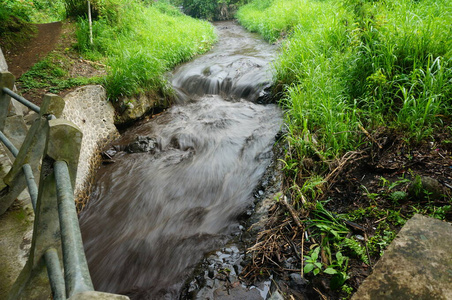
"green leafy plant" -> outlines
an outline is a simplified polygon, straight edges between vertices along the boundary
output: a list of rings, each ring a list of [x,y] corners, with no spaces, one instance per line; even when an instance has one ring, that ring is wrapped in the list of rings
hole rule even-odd
[[[67,69],[70,66],[65,66],[61,57],[50,54],[44,59],[32,66],[29,71],[22,75],[18,81],[22,92],[27,92],[31,89],[43,89],[51,93],[58,93],[63,90],[78,86],[90,84],[99,84],[103,82],[103,79],[99,77],[93,77],[89,78],[85,77],[70,77]]]
[[[315,275],[319,274],[322,269],[322,265],[321,262],[318,262],[319,255],[320,251],[320,247],[316,247],[311,253],[310,255],[305,256],[305,264],[303,269],[304,273],[308,273],[312,271],[314,275]]]
[[[341,288],[349,277],[347,273],[348,263],[349,258],[345,256],[343,256],[341,252],[338,251],[335,256],[336,256],[336,259],[334,263],[330,265],[327,269],[324,270],[324,273],[328,274],[333,275],[330,282],[330,287],[334,290]]]
[[[352,238],[344,238],[343,243],[344,247],[348,248],[353,254],[354,255],[367,264],[369,264],[369,260],[365,251],[365,248],[359,242]]]

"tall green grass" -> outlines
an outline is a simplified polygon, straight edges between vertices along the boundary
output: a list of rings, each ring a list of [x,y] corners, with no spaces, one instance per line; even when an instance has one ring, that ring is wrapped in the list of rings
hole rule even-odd
[[[286,116],[290,134],[289,139],[302,157],[312,151],[306,145],[311,140],[317,141],[316,149],[321,151],[327,157],[333,158],[357,147],[362,143],[363,132],[359,129],[361,125],[371,129],[378,126],[390,126],[404,131],[408,139],[420,140],[429,136],[436,126],[441,126],[441,115],[450,115],[452,98],[452,1],[413,0],[379,1],[351,0],[346,1],[330,0],[324,1],[302,0],[267,0],[253,2],[241,8],[236,16],[247,29],[261,33],[269,41],[278,40],[280,36],[289,33],[289,37],[283,42],[280,57],[275,63],[275,76],[278,82],[284,84],[286,92],[282,103],[287,107]]]
[[[175,8],[168,4],[159,2],[148,4],[135,0],[109,0],[110,5],[99,9],[100,18],[93,22],[93,28],[94,44],[89,43],[88,24],[85,19],[79,19],[77,32],[78,40],[78,46],[85,56],[91,59],[101,59],[105,56],[108,67],[108,73],[105,84],[109,98],[114,99],[148,91],[165,92],[167,88],[164,73],[176,65],[189,59],[195,55],[207,51],[216,39],[213,27],[207,22],[193,19],[184,15]]]
[[[366,130],[371,131],[380,127],[388,127],[404,134],[407,140],[418,141],[430,138],[436,129],[442,129],[444,120],[450,119],[452,112],[452,0],[405,0],[383,1],[361,0],[255,0],[239,10],[237,17],[244,26],[263,35],[270,42],[278,41],[287,34],[288,38],[281,41],[281,54],[274,64],[275,81],[284,87],[284,96],[281,103],[286,112],[288,150],[284,159],[286,193],[291,195],[295,206],[299,206],[307,196],[316,200],[333,172],[334,164],[328,163],[341,157],[343,162],[355,155],[351,150],[362,149],[367,138]],[[347,247],[366,261],[365,252],[355,240],[344,239],[342,251]],[[387,236],[376,236],[374,240],[380,244],[389,242]],[[330,245],[323,243],[325,252],[339,244],[337,240]],[[324,222],[318,218],[312,222],[317,226],[326,228]],[[339,259],[332,258],[332,265],[340,265]],[[326,231],[321,241],[329,241]],[[348,276],[344,275],[342,285]]]
[[[241,7],[237,13],[237,17],[240,21],[242,25],[249,29],[249,30],[259,32],[263,37],[271,42],[275,41],[282,37],[287,33],[298,23],[300,11],[300,1],[289,1],[267,0],[262,0],[260,1],[253,1],[247,5]]]

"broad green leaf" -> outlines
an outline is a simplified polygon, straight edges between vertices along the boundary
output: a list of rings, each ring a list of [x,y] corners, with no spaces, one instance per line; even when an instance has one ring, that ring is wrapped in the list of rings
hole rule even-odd
[[[306,265],[305,265],[304,269],[304,273],[308,273],[312,271],[313,270],[315,266],[312,264],[308,264]]]
[[[332,275],[337,273],[338,272],[334,269],[332,268],[328,268],[324,270],[324,273]]]

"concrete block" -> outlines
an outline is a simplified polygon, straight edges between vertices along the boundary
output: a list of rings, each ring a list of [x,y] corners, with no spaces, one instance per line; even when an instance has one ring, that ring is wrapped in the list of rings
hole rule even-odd
[[[414,299],[418,300],[443,299],[452,299],[452,224],[417,214],[408,221],[388,248],[383,256],[377,264],[373,272],[364,282],[352,298],[353,300],[382,299]]]
[[[5,135],[18,150],[21,146],[26,137],[28,132],[28,128],[25,123],[22,117],[23,116],[16,115],[7,118],[5,126],[3,132]]]

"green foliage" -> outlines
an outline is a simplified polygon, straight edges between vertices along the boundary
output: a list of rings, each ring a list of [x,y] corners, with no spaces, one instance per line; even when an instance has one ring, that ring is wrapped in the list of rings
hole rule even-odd
[[[350,238],[345,238],[343,241],[343,245],[351,251],[351,253],[367,264],[369,264],[369,261],[366,253],[364,248],[359,242],[354,239]]]
[[[34,23],[47,23],[64,20],[66,16],[66,9],[63,0],[32,0],[34,8],[30,17],[31,21]]]
[[[169,90],[163,74],[177,64],[185,61],[195,55],[209,50],[215,39],[215,32],[209,23],[193,19],[182,14],[175,8],[163,2],[148,5],[140,1],[132,0],[121,1],[117,0],[104,0],[101,6],[97,6],[99,13],[99,18],[93,22],[93,37],[94,43],[90,45],[88,23],[86,19],[79,18],[77,31],[78,43],[78,49],[89,59],[97,59],[107,56],[108,74],[105,82],[108,95],[112,99],[134,95],[141,92],[152,91],[165,93]]]
[[[451,115],[452,84],[452,2],[427,0],[421,1],[399,0],[395,1],[333,0],[324,1],[302,0],[256,0],[242,7],[237,14],[239,21],[250,30],[258,32],[271,42],[277,41],[288,35],[287,39],[283,41],[281,55],[275,63],[275,75],[278,83],[284,86],[285,96],[281,102],[287,109],[286,119],[289,129],[288,139],[299,160],[312,156],[312,149],[306,141],[315,140],[319,143],[316,148],[324,157],[337,157],[364,144],[360,125],[369,129],[383,125],[403,129],[409,139],[420,140],[430,135],[436,126],[441,126],[439,115]]]
[[[3,0],[0,6],[0,13],[1,29],[5,25],[1,23],[6,22],[13,16],[24,21],[31,21],[30,16],[33,10],[33,1],[29,0],[27,1],[7,0]]]
[[[312,271],[315,276],[321,272],[331,275],[330,285],[332,289],[338,289],[344,285],[349,276],[347,275],[348,261],[348,257],[343,255],[343,250],[346,250],[348,243],[345,241],[349,231],[342,221],[339,217],[326,210],[321,202],[317,202],[315,207],[311,212],[311,217],[307,222],[311,232],[316,239],[321,239],[320,245],[313,250],[307,257],[305,261],[304,272],[307,273]],[[329,264],[325,267],[319,262],[317,262],[320,251],[324,251],[328,259]],[[359,258],[363,259],[360,255]]]
[[[191,16],[211,21],[219,19],[220,13],[222,7],[227,7],[230,5],[242,5],[248,1],[244,0],[175,0],[169,1],[176,5],[180,5],[184,8],[184,12]]]
[[[186,12],[190,15],[196,18],[200,18],[208,20],[213,20],[215,15],[215,11],[218,5],[217,0],[184,0],[183,2],[183,6]]]
[[[237,13],[237,17],[241,24],[248,29],[259,33],[266,39],[272,42],[277,40],[295,27],[304,16],[311,18],[315,18],[315,16],[310,17],[311,12],[303,10],[308,7],[303,2],[287,0],[262,0],[260,1],[253,1],[247,5],[241,7]]]
[[[32,89],[43,89],[48,92],[53,93],[58,93],[63,90],[78,86],[90,84],[97,84],[101,83],[102,79],[97,77],[90,78],[80,77],[74,78],[70,77],[64,66],[60,64],[62,62],[61,58],[49,56],[32,66],[29,71],[22,75],[19,80],[21,91],[26,92]]]
[[[22,1],[12,0],[2,0],[0,7],[0,45],[6,48],[13,48],[30,39],[34,31],[30,23],[44,23],[62,20],[65,15],[64,7],[61,0],[54,1],[48,0],[26,0]]]
[[[330,282],[330,287],[334,290],[336,290],[344,286],[346,280],[350,278],[349,277],[347,273],[348,263],[349,258],[345,256],[340,252],[337,252],[335,256],[336,256],[336,260],[326,269],[325,268],[324,273],[333,275]]]
[[[7,49],[17,46],[31,38],[33,30],[28,23],[31,20],[30,15],[33,10],[33,1],[3,0],[0,6],[0,46]]]
[[[320,249],[320,247],[316,247],[311,253],[311,255],[309,255],[305,256],[305,264],[303,269],[304,273],[308,273],[312,271],[314,275],[315,275],[319,274],[322,268],[322,264],[318,261]]]
[[[88,12],[87,1],[85,0],[64,0],[64,4],[66,9],[66,13],[68,17],[72,17],[74,18],[83,16],[87,16]],[[92,6],[95,7],[95,5]]]

